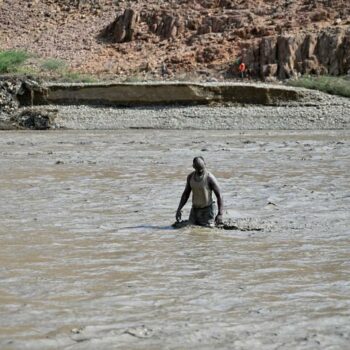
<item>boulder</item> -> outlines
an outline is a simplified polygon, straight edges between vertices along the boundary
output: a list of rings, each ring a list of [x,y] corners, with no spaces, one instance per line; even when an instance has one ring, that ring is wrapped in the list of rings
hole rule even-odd
[[[136,28],[139,20],[139,16],[137,12],[131,9],[126,9],[123,14],[119,15],[116,20],[106,27],[102,34],[104,36],[108,38],[112,41],[118,43],[127,42],[133,40],[136,32]]]
[[[321,71],[316,57],[314,56],[313,56],[309,59],[305,59],[302,63],[302,68],[301,70],[302,74],[308,74],[317,75],[321,74]]]
[[[15,79],[7,78],[0,78],[0,114],[10,114],[14,111],[19,107],[19,102],[17,96],[18,91],[21,89],[22,82]]]
[[[154,21],[149,24],[149,27],[151,31],[159,36],[163,39],[168,39],[176,37],[178,33],[182,31],[184,26],[182,22],[179,18],[169,14],[163,14],[162,16],[158,16],[154,18]]]
[[[6,115],[10,115],[14,113],[19,107],[24,106],[32,106],[34,103],[34,93],[37,92],[44,94],[44,90],[40,84],[36,81],[32,79],[26,77],[20,78],[16,77],[4,76],[0,78],[0,114]]]
[[[266,80],[266,78],[271,77],[275,77],[277,74],[278,70],[278,66],[275,62],[275,64],[266,64],[261,66],[261,73],[262,77]]]
[[[320,9],[311,14],[311,20],[315,22],[322,21],[323,21],[327,20],[328,16],[328,12],[327,11],[323,9]]]
[[[22,110],[11,118],[11,121],[16,124],[20,127],[28,129],[43,130],[50,129],[54,127],[54,121],[57,114],[57,110],[35,109],[25,109]]]
[[[136,36],[136,33],[141,33],[145,39],[149,33],[155,34],[163,39],[170,39],[175,37],[184,31],[185,25],[182,18],[165,12],[161,14],[158,13],[145,11],[140,14],[131,9],[126,9],[123,14],[119,15],[116,19],[103,30],[102,36],[116,43],[128,42],[134,40]],[[145,34],[143,24],[145,24],[149,32]]]

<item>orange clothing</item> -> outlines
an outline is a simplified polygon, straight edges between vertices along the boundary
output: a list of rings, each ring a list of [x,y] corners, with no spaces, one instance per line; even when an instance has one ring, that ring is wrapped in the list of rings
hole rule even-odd
[[[246,65],[243,63],[242,62],[239,66],[239,70],[242,74],[243,71],[244,73],[246,69]]]

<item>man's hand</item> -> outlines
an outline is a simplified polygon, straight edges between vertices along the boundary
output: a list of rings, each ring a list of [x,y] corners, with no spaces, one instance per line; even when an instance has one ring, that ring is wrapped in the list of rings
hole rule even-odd
[[[176,213],[176,221],[179,222],[180,222],[182,217],[182,213],[181,210],[178,209]]]
[[[222,218],[222,214],[218,214],[215,219],[216,226],[217,225],[219,225],[223,223]]]

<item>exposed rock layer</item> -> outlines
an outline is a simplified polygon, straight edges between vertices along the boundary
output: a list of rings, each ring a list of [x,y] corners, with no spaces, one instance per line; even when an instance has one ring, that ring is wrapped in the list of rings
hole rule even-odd
[[[37,82],[31,79],[25,78],[0,77],[0,130],[5,129],[12,129],[25,128],[42,130],[45,129],[49,129],[54,126],[55,112],[44,109],[34,109],[30,108],[35,103],[39,103],[38,96],[45,96],[45,89]],[[30,106],[26,109],[19,109],[24,106]]]
[[[300,73],[312,73],[345,74],[349,68],[349,43],[350,3],[346,0],[275,0],[183,0],[179,1],[151,0],[120,1],[104,0],[29,0],[25,2],[18,0],[3,0],[0,4],[1,49],[25,48],[44,57],[53,57],[66,60],[73,69],[85,72],[122,78],[128,76],[136,79],[183,78],[190,79],[199,75],[204,78],[213,77],[220,79],[237,75],[237,64],[241,58],[247,63],[252,75],[265,78],[274,77],[285,78]]]
[[[305,91],[301,89],[289,88],[283,86],[243,84],[205,84],[183,83],[154,83],[152,84],[90,84],[86,85],[80,84],[67,85],[63,84],[54,84],[48,85],[48,90],[43,94],[38,92],[35,96],[35,101],[53,104],[83,104],[130,105],[149,105],[182,104],[203,104],[227,102],[234,103],[269,105],[278,104],[282,102],[298,101],[303,99]]]
[[[262,39],[257,46],[247,50],[245,60],[261,77],[276,76],[280,79],[292,78],[298,74],[317,74],[344,75],[350,70],[350,30],[342,28],[333,28],[324,30],[317,34],[307,34],[303,33],[295,35],[283,35],[276,37],[267,37]]]
[[[41,108],[35,109],[27,108],[20,111],[10,118],[14,125],[18,125],[18,127],[26,129],[44,130],[51,129],[54,125],[54,121],[58,111],[52,110],[48,110]]]
[[[318,74],[343,75],[350,71],[350,27],[337,27],[327,28],[315,33],[310,34],[303,32],[295,34],[285,34],[273,35],[269,31],[259,36],[259,31],[254,27],[258,39],[242,49],[239,61],[243,61],[249,68],[249,75],[262,78],[275,77],[286,79],[302,74]],[[218,33],[223,33],[230,28],[244,27],[242,16],[237,15],[220,17],[205,17],[200,25],[178,16],[172,16],[166,13],[159,15],[152,12],[144,12],[140,14],[128,8],[123,14],[119,16],[103,31],[102,35],[117,43],[132,41],[141,34],[142,25],[146,23],[149,32],[157,35],[162,39],[174,39],[185,31],[197,30],[197,34]],[[195,58],[198,63],[210,63],[223,55],[216,47],[205,47],[198,51]],[[170,63],[181,63],[181,59],[173,59]]]

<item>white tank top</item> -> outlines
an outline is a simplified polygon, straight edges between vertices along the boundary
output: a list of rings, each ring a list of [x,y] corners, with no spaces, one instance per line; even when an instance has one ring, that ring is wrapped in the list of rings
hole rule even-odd
[[[207,207],[212,204],[212,191],[210,187],[209,188],[209,183],[208,178],[210,174],[209,172],[205,172],[200,178],[195,177],[195,172],[193,172],[191,177],[190,180],[190,184],[192,191],[192,206],[195,208],[202,208]]]

